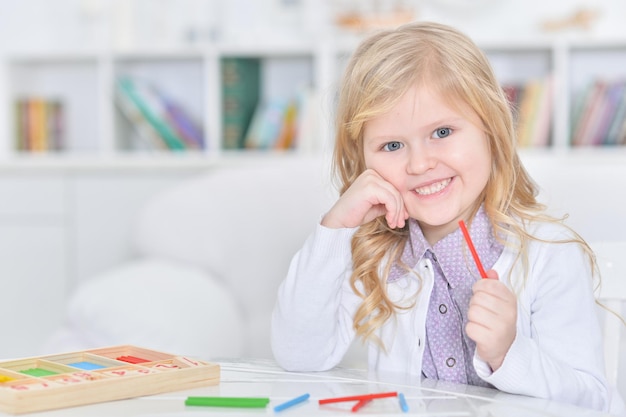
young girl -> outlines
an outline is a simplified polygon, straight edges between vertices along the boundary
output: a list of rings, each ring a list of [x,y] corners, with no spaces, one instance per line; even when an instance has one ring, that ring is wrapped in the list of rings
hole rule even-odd
[[[375,34],[359,46],[346,69],[338,105],[334,165],[341,182],[340,197],[293,259],[287,277],[280,287],[272,325],[272,343],[276,360],[285,369],[297,371],[326,370],[338,364],[356,336],[369,342],[368,362],[371,369],[419,374],[427,378],[494,387],[507,392],[554,399],[606,411],[609,396],[603,369],[602,342],[592,284],[594,261],[587,243],[559,221],[544,214],[544,207],[535,200],[537,189],[516,154],[514,128],[509,104],[485,56],[469,38],[445,25],[422,22]],[[459,228],[459,220],[465,220],[489,279],[481,279]]]

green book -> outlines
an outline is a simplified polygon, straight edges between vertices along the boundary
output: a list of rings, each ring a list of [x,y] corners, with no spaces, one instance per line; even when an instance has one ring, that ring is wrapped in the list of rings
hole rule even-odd
[[[158,110],[151,107],[148,96],[142,94],[131,79],[123,77],[118,80],[118,86],[121,92],[127,96],[131,102],[135,105],[146,120],[158,133],[168,148],[172,150],[184,150],[186,147],[184,142],[177,134],[174,130],[161,116]]]
[[[221,65],[222,79],[222,111],[223,149],[243,149],[246,134],[260,99],[260,79],[261,63],[259,58],[253,58],[228,57],[222,59]]]
[[[25,99],[19,99],[15,101],[14,105],[15,125],[14,123],[15,128],[16,150],[20,151],[24,151],[28,150],[27,136],[27,114],[26,112],[27,104]]]

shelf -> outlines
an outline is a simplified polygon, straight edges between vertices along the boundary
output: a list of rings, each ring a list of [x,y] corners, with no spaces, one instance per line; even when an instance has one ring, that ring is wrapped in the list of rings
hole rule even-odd
[[[274,161],[288,159],[298,160],[304,158],[318,158],[322,154],[314,154],[292,150],[253,150],[244,152],[223,150],[219,154],[211,155],[195,152],[173,154],[169,152],[155,152],[148,154],[130,154],[119,153],[110,155],[68,154],[51,155],[47,154],[16,154],[11,159],[0,162],[0,172],[49,171],[69,172],[84,171],[90,172],[111,171],[116,172],[120,171],[181,170],[190,170],[194,171],[211,169],[227,166],[246,166],[251,164],[266,163],[271,165]]]
[[[218,42],[179,48],[144,48],[132,50],[13,54],[1,58],[0,96],[4,101],[0,106],[0,122],[6,122],[0,134],[0,160],[25,166],[41,163],[47,166],[70,164],[77,159],[76,166],[82,166],[86,154],[88,160],[124,160],[123,164],[133,164],[127,161],[155,160],[155,165],[168,165],[167,159],[172,158],[174,166],[203,164],[197,160],[217,161],[229,153],[224,151],[224,107],[222,67],[224,60],[234,58],[257,59],[260,63],[259,104],[280,98],[297,96],[305,88],[312,91],[313,102],[309,106],[317,110],[315,130],[310,133],[306,147],[310,153],[328,149],[333,137],[331,126],[332,99],[347,59],[360,40],[358,36],[342,36],[335,40],[322,37],[314,41],[294,39],[262,42],[251,44]],[[626,78],[626,40],[615,39],[604,41],[561,40],[553,41],[541,40],[526,42],[488,42],[480,44],[490,60],[497,76],[503,84],[525,85],[534,80],[551,77],[554,81],[551,110],[550,149],[541,149],[547,153],[570,149],[571,121],[571,103],[580,90],[597,78]],[[120,77],[140,79],[156,86],[183,107],[191,119],[196,120],[202,130],[205,144],[201,149],[191,151],[187,159],[165,152],[144,151],[145,144],[137,143],[135,129],[115,103],[115,84]],[[31,96],[56,98],[65,103],[65,125],[64,150],[28,162],[16,151],[14,106],[17,98]]]

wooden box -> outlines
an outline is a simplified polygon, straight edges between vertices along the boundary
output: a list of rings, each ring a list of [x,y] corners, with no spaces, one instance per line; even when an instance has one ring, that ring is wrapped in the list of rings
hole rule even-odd
[[[19,414],[129,398],[218,384],[220,379],[220,366],[216,364],[129,345],[123,345],[82,351],[12,360],[0,361],[0,411],[13,414]]]

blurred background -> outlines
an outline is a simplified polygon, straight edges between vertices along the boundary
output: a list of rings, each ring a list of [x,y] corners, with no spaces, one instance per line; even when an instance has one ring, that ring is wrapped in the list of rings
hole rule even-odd
[[[253,44],[284,37],[308,39],[328,35],[334,36],[337,29],[392,24],[405,19],[431,19],[453,24],[480,41],[509,40],[532,40],[562,35],[593,39],[623,37],[623,18],[626,8],[624,2],[618,0],[556,1],[551,2],[503,0],[349,0],[327,1],[297,0],[237,0],[229,1],[207,0],[26,0],[18,1],[2,0],[0,22],[3,49],[9,51],[68,51],[105,47],[122,48],[148,46],[182,46],[218,40],[247,42]],[[578,25],[574,18],[577,13],[581,13]]]

